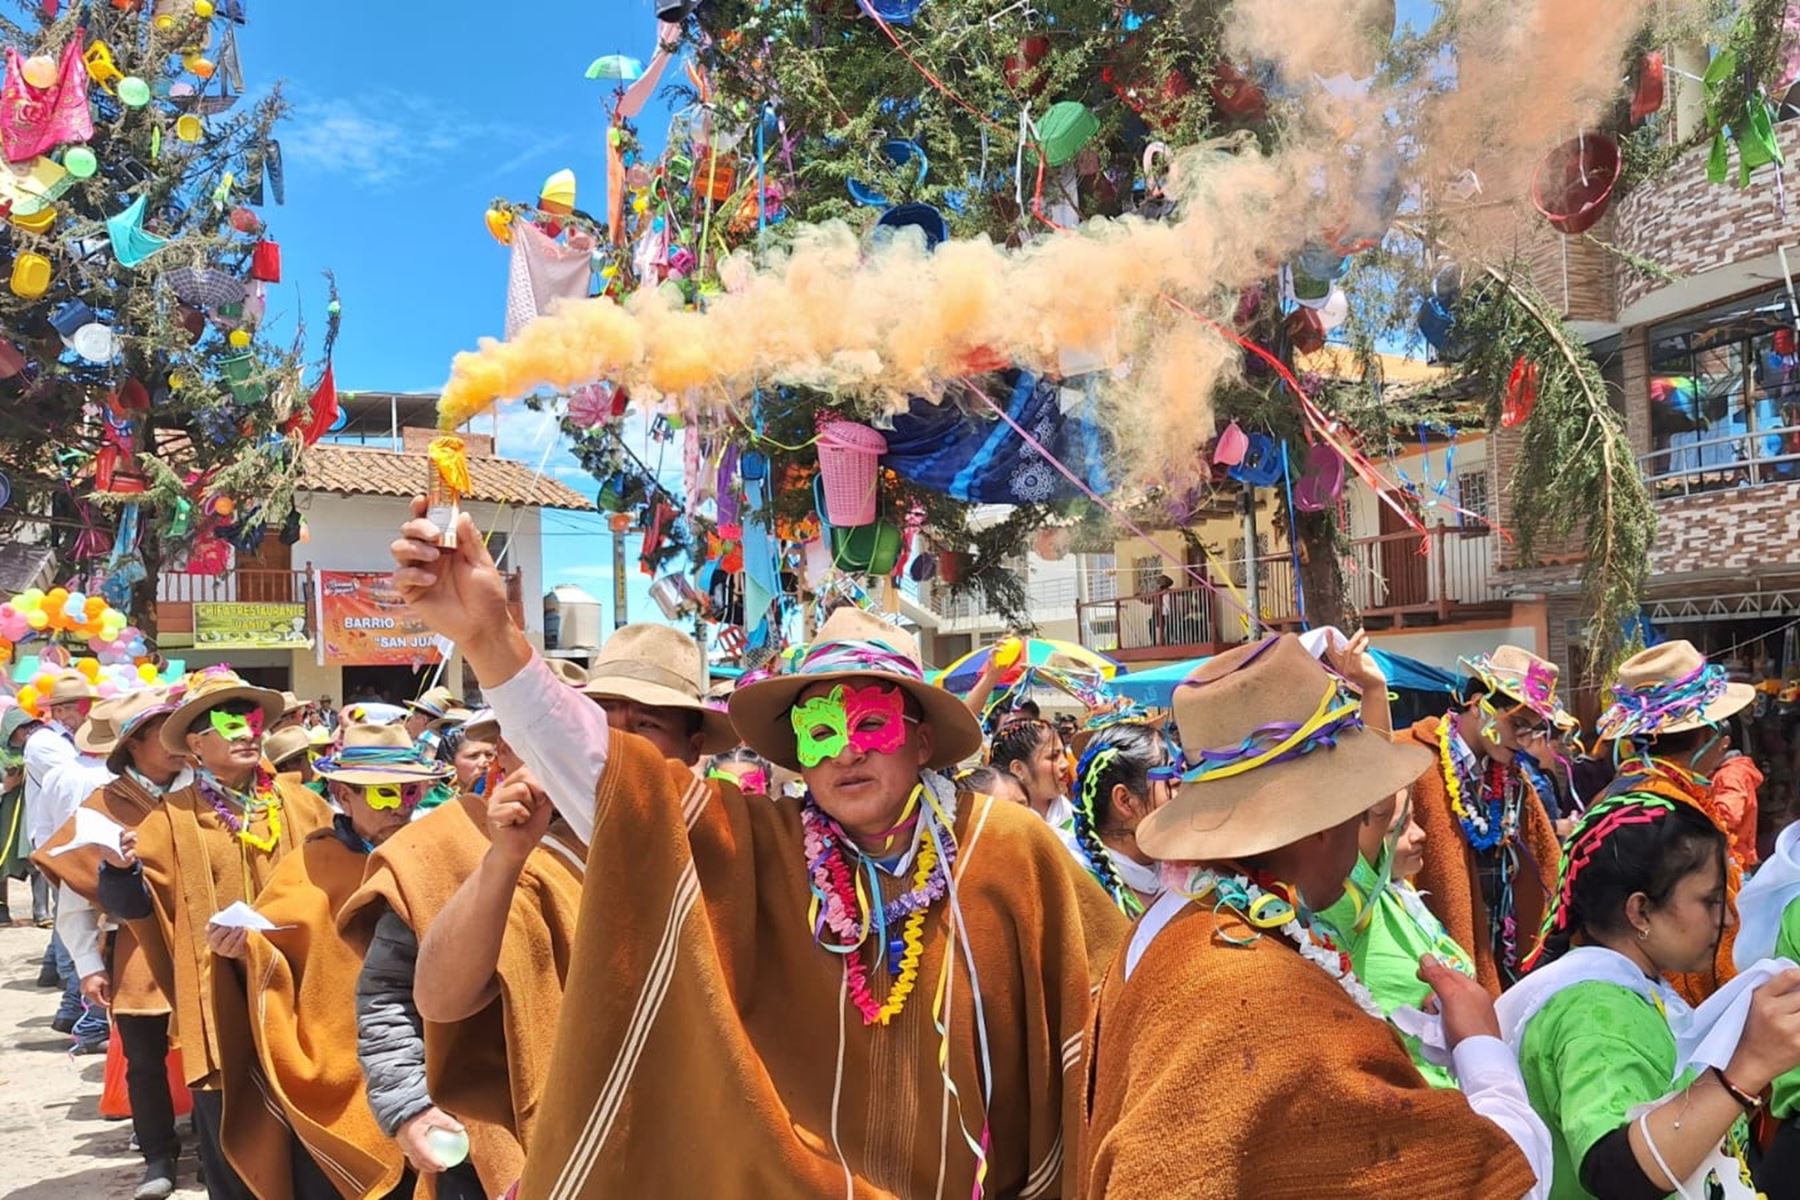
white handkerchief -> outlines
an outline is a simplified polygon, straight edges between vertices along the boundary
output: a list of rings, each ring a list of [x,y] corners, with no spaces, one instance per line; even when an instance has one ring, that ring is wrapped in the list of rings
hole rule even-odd
[[[212,916],[209,923],[228,928],[239,928],[266,932],[281,929],[292,928],[292,926],[277,926],[245,902],[238,901]]]
[[[1755,963],[1709,998],[1675,1031],[1678,1048],[1677,1075],[1689,1068],[1727,1067],[1742,1037],[1754,991],[1783,971],[1795,967],[1794,963],[1784,958],[1771,958]]]
[[[50,851],[49,856],[54,857],[85,846],[97,846],[117,852],[120,848],[121,837],[125,829],[102,812],[83,806],[74,811],[74,827],[72,839],[66,844]]]

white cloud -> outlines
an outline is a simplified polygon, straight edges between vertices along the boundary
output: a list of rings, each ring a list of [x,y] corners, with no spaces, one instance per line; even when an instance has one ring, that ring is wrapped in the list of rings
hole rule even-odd
[[[280,133],[285,155],[321,171],[354,176],[364,187],[382,189],[406,177],[438,172],[465,160],[470,146],[499,145],[520,147],[512,156],[488,168],[494,178],[509,176],[528,161],[568,143],[573,133],[547,139],[530,127],[478,117],[447,104],[440,98],[388,88],[375,88],[350,96],[312,96],[296,88],[290,96],[293,112]]]

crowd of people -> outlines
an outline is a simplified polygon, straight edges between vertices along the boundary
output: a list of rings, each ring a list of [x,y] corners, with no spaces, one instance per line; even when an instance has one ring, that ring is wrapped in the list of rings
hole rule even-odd
[[[1447,711],[1398,730],[1367,639],[1268,637],[1207,660],[1158,712],[1109,701],[1059,725],[991,667],[966,698],[932,685],[910,634],[853,604],[838,608],[785,664],[709,695],[704,652],[683,632],[652,624],[617,630],[587,672],[544,660],[509,619],[504,584],[471,526],[449,546],[420,503],[394,546],[396,586],[422,621],[457,645],[483,696],[473,712],[440,687],[399,708],[355,703],[334,714],[214,668],[98,703],[69,671],[34,713],[6,713],[7,813],[26,827],[54,935],[43,977],[65,989],[56,1021],[79,1052],[121,1048],[147,1199],[172,1192],[186,1107],[207,1194],[221,1198],[730,1196],[1800,1197],[1800,834],[1787,829],[1758,861],[1740,806],[1715,787],[1732,719],[1755,695],[1680,641],[1625,662],[1598,727],[1603,751],[1581,755],[1553,665],[1513,646],[1466,661],[1464,689]]]

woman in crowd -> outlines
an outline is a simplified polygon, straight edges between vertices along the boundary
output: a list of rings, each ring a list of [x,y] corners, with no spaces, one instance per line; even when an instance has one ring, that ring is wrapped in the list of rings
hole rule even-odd
[[[1074,810],[1067,796],[1070,774],[1067,755],[1060,737],[1050,723],[1034,719],[1020,721],[1004,728],[992,738],[989,762],[991,766],[1014,775],[1026,790],[1028,806],[1055,829],[1067,829],[1073,820]]]
[[[1578,825],[1563,856],[1557,895],[1531,972],[1499,1001],[1498,1016],[1507,1041],[1517,1050],[1531,1103],[1551,1130],[1554,1156],[1553,1197],[1609,1200],[1655,1196],[1753,1197],[1747,1159],[1748,1125],[1772,1079],[1800,1064],[1800,971],[1787,971],[1756,989],[1740,1040],[1725,1067],[1680,1072],[1675,1029],[1692,1025],[1693,1013],[1666,979],[1707,968],[1729,923],[1726,838],[1699,809],[1666,797],[1635,791],[1613,795],[1593,806]]]
[[[1087,742],[1076,771],[1074,812],[1070,827],[1062,833],[1071,850],[1126,915],[1135,917],[1161,890],[1159,865],[1137,847],[1135,833],[1139,822],[1169,800],[1169,751],[1164,737],[1152,726],[1139,723],[1119,723],[1098,730]]]
[[[963,770],[954,777],[954,784],[959,795],[987,795],[998,801],[1028,806],[1029,800],[1026,791],[1016,776],[991,766],[982,766]]]
[[[445,729],[440,735],[437,750],[438,760],[454,770],[455,794],[478,792],[477,783],[487,775],[494,764],[496,750],[492,742],[475,736],[466,724]]]

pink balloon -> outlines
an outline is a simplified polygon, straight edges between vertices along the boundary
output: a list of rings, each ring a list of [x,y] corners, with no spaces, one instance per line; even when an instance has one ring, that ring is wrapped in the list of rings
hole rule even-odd
[[[103,699],[111,698],[118,693],[118,685],[109,680],[100,683],[97,689],[99,696]]]

